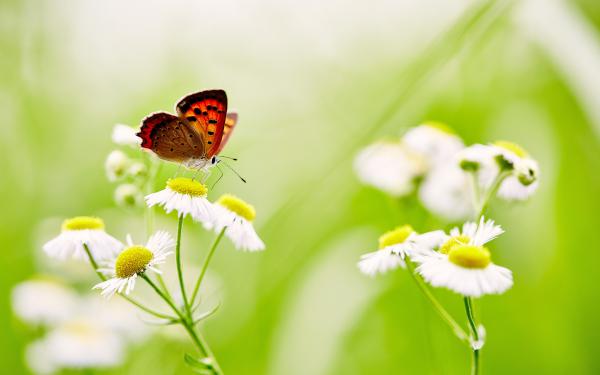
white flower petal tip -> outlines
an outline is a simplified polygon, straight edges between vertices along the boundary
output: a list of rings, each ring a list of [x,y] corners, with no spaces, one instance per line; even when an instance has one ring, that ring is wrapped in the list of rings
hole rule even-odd
[[[77,294],[59,281],[46,278],[39,278],[22,282],[15,286],[12,292],[12,306],[15,314],[25,322],[30,324],[49,325],[56,325],[69,319],[73,314],[77,307],[78,298]]]
[[[386,248],[362,255],[357,265],[360,271],[364,274],[373,277],[378,274],[382,274],[400,267],[404,268],[405,264],[401,256],[392,252],[391,248]]]
[[[187,178],[181,178],[168,179],[166,188],[160,191],[148,195],[144,198],[149,208],[156,205],[164,208],[166,213],[170,213],[175,210],[180,218],[189,215],[196,221],[206,224],[211,225],[214,219],[213,206],[206,198],[207,192],[206,186],[197,181]]]
[[[134,289],[138,275],[151,271],[160,274],[160,270],[155,266],[165,263],[168,256],[173,253],[171,250],[176,244],[172,236],[167,231],[158,231],[149,238],[146,246],[134,245],[129,235],[127,241],[130,245],[122,251],[118,256],[109,263],[108,271],[111,278],[95,285],[92,289],[101,289],[101,295],[107,298],[111,298],[115,293],[129,295]]]
[[[354,163],[354,169],[360,181],[365,184],[376,188],[390,195],[399,197],[409,194],[414,188],[414,184],[415,178],[422,174],[425,168],[425,163],[421,158],[399,142],[391,142],[381,141],[368,146],[357,154]]]
[[[104,223],[100,218],[81,216],[68,219],[63,222],[62,231],[59,235],[46,243],[42,247],[45,253],[50,257],[62,260],[69,258],[73,258],[87,261],[88,257],[84,244],[88,248],[95,260],[102,260],[109,259],[119,252],[123,247],[122,243],[104,231]]]

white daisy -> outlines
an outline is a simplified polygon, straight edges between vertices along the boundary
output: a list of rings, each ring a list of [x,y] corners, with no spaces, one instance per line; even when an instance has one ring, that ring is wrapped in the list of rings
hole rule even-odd
[[[252,223],[255,218],[256,214],[254,207],[239,198],[229,194],[224,194],[214,203],[214,219],[212,227],[217,234],[226,226],[225,234],[234,244],[238,250],[254,251],[264,250],[265,246],[264,242],[260,239],[255,230]],[[210,224],[205,226],[209,228]]]
[[[124,359],[125,348],[122,339],[114,332],[99,325],[93,320],[81,317],[64,323],[49,332],[47,336],[33,343],[27,352],[27,357],[30,367],[50,370],[55,369],[107,368],[116,366],[122,363]],[[41,353],[45,354],[41,357],[37,357]]]
[[[43,245],[44,252],[51,257],[62,259],[73,257],[77,259],[87,259],[87,255],[84,246],[86,245],[96,260],[101,260],[111,258],[121,250],[123,245],[120,241],[109,235],[104,230],[104,223],[101,218],[93,217],[81,216],[68,219],[63,222],[61,234]]]
[[[18,284],[12,289],[12,307],[16,315],[25,322],[30,324],[53,325],[69,320],[77,306],[78,301],[78,297],[73,291],[59,281],[48,278],[40,278],[25,281]]]
[[[439,247],[439,251],[433,251],[432,249],[420,248],[420,253],[417,260],[420,264],[416,271],[430,284],[437,287],[445,287],[465,296],[478,297],[487,294],[498,294],[502,293],[511,287],[513,283],[511,270],[498,266],[491,262],[491,254],[484,244],[494,239],[503,232],[502,228],[494,224],[492,220],[485,221],[483,217],[478,224],[470,222],[463,225],[463,229],[453,228],[445,242]]]
[[[468,174],[451,161],[444,164],[440,164],[427,174],[419,188],[419,197],[425,207],[433,213],[447,220],[454,221],[468,218],[473,216],[475,210],[473,206],[474,198],[474,193],[472,183]]]
[[[445,124],[438,122],[430,121],[408,130],[402,138],[403,144],[416,153],[422,156],[427,163],[429,169],[441,163],[445,163],[464,147],[463,142],[450,127]]]
[[[94,286],[93,289],[102,289],[101,295],[109,298],[116,293],[123,293],[128,294],[134,289],[137,276],[149,270],[159,273],[162,273],[156,266],[165,262],[168,255],[173,254],[170,250],[175,246],[175,242],[168,232],[163,231],[159,231],[152,235],[145,246],[132,244],[134,243],[129,235],[127,241],[128,246],[109,264],[110,268],[101,270],[113,277]]]
[[[115,150],[110,152],[106,159],[105,164],[105,169],[107,177],[110,181],[115,181],[125,176],[126,173],[131,163],[131,161],[127,155],[123,152],[119,150]]]
[[[489,188],[500,172],[505,173],[505,177],[500,186],[497,195],[501,198],[508,200],[524,200],[528,198],[538,189],[539,167],[537,162],[529,156],[525,150],[515,143],[504,141],[498,141],[489,145],[472,145],[459,153],[459,162],[462,169],[471,172],[477,173],[479,185],[484,189]]]
[[[141,139],[136,134],[138,130],[132,127],[122,124],[117,124],[113,127],[112,136],[112,140],[115,144],[135,147],[141,145]]]
[[[517,145],[506,142],[496,142],[498,149],[504,149],[502,155],[513,163],[514,169],[513,173],[504,180],[500,186],[497,195],[506,200],[525,200],[535,193],[538,187],[539,167],[538,162],[529,157],[525,151]],[[511,145],[514,151],[506,150],[507,145]]]
[[[393,196],[401,197],[408,194],[413,190],[415,180],[424,170],[424,164],[423,160],[399,142],[385,141],[380,141],[368,146],[359,153],[355,159],[354,164],[354,168],[359,178],[364,184],[372,186],[381,190]]]
[[[142,205],[143,199],[143,195],[141,189],[137,185],[128,183],[119,185],[115,190],[114,195],[114,199],[117,205],[127,207],[134,207]]]
[[[203,223],[207,225],[211,225],[213,220],[213,205],[206,199],[208,190],[206,186],[199,182],[188,178],[180,177],[167,180],[166,189],[145,196],[146,204],[150,207],[157,205],[164,207],[165,211],[169,213],[174,210],[177,211],[179,217],[184,217],[189,214],[195,220]]]
[[[445,236],[442,231],[438,231],[421,234],[417,234],[410,225],[404,225],[385,233],[379,238],[379,250],[362,255],[357,265],[361,272],[372,277],[378,273],[383,273],[401,267],[405,267],[404,260],[406,256],[412,256],[414,248],[432,248],[438,246],[444,240]]]

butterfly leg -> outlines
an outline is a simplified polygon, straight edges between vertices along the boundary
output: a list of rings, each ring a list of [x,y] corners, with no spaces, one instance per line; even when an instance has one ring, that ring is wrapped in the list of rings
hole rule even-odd
[[[177,177],[179,174],[181,170],[183,163],[179,163],[174,177]]]
[[[220,165],[215,165],[219,172],[219,176],[212,186],[211,189],[212,191],[214,188],[222,178],[224,175],[223,171],[222,170],[219,166]]]

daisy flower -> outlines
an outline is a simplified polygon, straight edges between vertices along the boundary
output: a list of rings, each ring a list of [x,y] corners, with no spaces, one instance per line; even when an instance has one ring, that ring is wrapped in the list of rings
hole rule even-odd
[[[203,184],[189,178],[180,177],[167,180],[165,189],[148,195],[144,198],[149,208],[158,205],[163,207],[168,214],[173,210],[177,211],[179,217],[184,217],[189,214],[194,220],[210,225],[213,218],[213,209],[212,205],[207,199],[208,188]]]
[[[70,289],[59,281],[48,278],[41,278],[24,281],[20,283],[13,288],[12,293],[12,307],[16,315],[25,322],[30,324],[53,325],[69,320],[77,306],[78,300],[78,296]]]
[[[485,189],[490,188],[493,182],[502,171],[506,174],[499,187],[497,194],[500,198],[507,200],[524,200],[528,198],[536,191],[538,186],[539,168],[538,163],[528,155],[526,151],[515,143],[504,141],[499,141],[489,145],[472,145],[459,153],[459,165],[465,171],[477,173],[479,185]]]
[[[141,190],[138,186],[134,184],[126,183],[118,186],[115,190],[114,195],[114,199],[118,206],[131,207],[141,206],[143,203],[143,194]]]
[[[98,324],[95,320],[80,317],[71,320],[60,325],[51,331],[43,338],[34,342],[28,347],[26,355],[29,366],[35,370],[48,370],[52,372],[63,369],[100,368],[114,367],[122,363],[124,359],[125,347],[123,340],[114,332]]]
[[[105,169],[107,177],[110,181],[115,181],[125,176],[126,173],[131,163],[131,161],[127,155],[123,152],[119,150],[115,150],[110,152],[106,159],[105,164]]]
[[[135,147],[141,145],[141,139],[135,135],[138,130],[132,127],[122,124],[117,124],[113,127],[112,136],[112,140],[115,144],[119,145],[130,146]]]
[[[422,156],[426,161],[429,168],[445,162],[463,148],[464,144],[458,135],[446,124],[434,121],[430,121],[408,130],[402,138],[403,143],[414,152]]]
[[[42,246],[48,256],[60,259],[65,259],[69,257],[73,257],[77,259],[87,259],[87,255],[84,246],[85,243],[93,256],[96,260],[107,259],[115,255],[123,246],[121,242],[109,235],[104,230],[105,226],[103,220],[96,217],[80,216],[67,219],[62,223],[62,233]]]
[[[423,173],[424,167],[423,160],[406,147],[401,142],[381,141],[368,146],[359,153],[355,159],[354,164],[354,168],[358,177],[364,184],[372,186],[389,194],[398,197],[407,195],[413,190],[415,179]]]
[[[264,242],[260,239],[255,230],[252,223],[256,216],[256,212],[253,206],[247,203],[238,197],[228,194],[223,194],[215,203],[213,208],[215,213],[212,227],[217,234],[226,226],[225,234],[234,244],[238,250],[255,251],[264,250],[265,246]],[[206,225],[208,229],[211,225]]]
[[[501,294],[513,285],[512,273],[509,269],[498,266],[491,262],[491,253],[484,245],[504,232],[502,228],[494,224],[492,220],[486,220],[482,217],[479,224],[471,222],[465,223],[461,229],[453,228],[443,244],[439,247],[438,252],[421,246],[417,260],[420,264],[416,271],[428,282],[435,287],[445,287],[465,296],[474,297],[479,297],[486,294]]]
[[[406,256],[411,256],[414,248],[425,247],[436,247],[442,242],[445,236],[442,231],[429,232],[421,235],[416,233],[410,225],[404,225],[385,233],[379,237],[379,250],[362,255],[357,265],[361,272],[370,276],[374,276],[378,273],[383,273],[401,267],[405,267],[404,260]]]
[[[473,216],[475,210],[473,206],[474,198],[474,194],[473,187],[468,174],[457,166],[454,162],[447,162],[437,166],[426,175],[419,189],[419,197],[423,204],[428,210],[437,215],[451,221],[465,219]]]
[[[494,151],[496,152],[498,163],[502,166],[512,167],[513,173],[502,182],[498,191],[498,196],[506,200],[525,200],[535,193],[538,187],[539,167],[537,161],[531,158],[527,152],[520,146],[514,143],[505,141],[498,141],[493,144]]]
[[[163,231],[159,231],[152,235],[145,246],[134,244],[130,236],[127,237],[127,247],[109,264],[110,268],[100,270],[113,277],[94,286],[93,289],[102,289],[101,295],[109,298],[116,293],[123,293],[128,294],[134,289],[137,276],[149,270],[159,273],[162,273],[156,266],[165,262],[168,255],[173,254],[170,250],[175,246],[175,242],[168,232]]]

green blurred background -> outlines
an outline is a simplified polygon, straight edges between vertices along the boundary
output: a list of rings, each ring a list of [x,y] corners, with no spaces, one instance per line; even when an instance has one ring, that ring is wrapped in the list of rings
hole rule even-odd
[[[235,168],[249,180],[245,185],[228,172],[213,194],[230,191],[252,202],[258,208],[257,226],[268,250],[258,254],[237,253],[228,243],[219,250],[212,268],[221,285],[222,310],[202,326],[226,374],[463,374],[468,372],[469,355],[433,312],[403,271],[372,279],[357,272],[357,256],[373,248],[379,233],[408,220],[419,230],[433,229],[423,209],[407,200],[393,201],[380,192],[361,186],[352,172],[352,161],[359,148],[383,136],[394,136],[428,118],[450,123],[468,144],[506,138],[522,144],[540,162],[542,173],[540,191],[526,204],[493,203],[491,214],[508,232],[494,244],[497,262],[514,270],[515,285],[506,295],[483,297],[478,307],[489,336],[482,356],[484,374],[600,374],[600,316],[598,223],[600,183],[600,5],[596,0],[562,1],[316,1],[130,1],[4,0],[0,5],[0,65],[1,173],[2,213],[0,217],[0,365],[4,374],[28,373],[21,354],[30,337],[9,308],[12,285],[46,269],[40,245],[57,231],[56,220],[79,214],[103,215],[109,231],[122,238],[126,232],[143,233],[143,213],[113,208],[113,186],[104,176],[103,161],[113,146],[109,136],[114,123],[136,124],[150,111],[171,110],[176,100],[190,91],[215,87],[227,89],[231,106],[240,112],[240,123],[224,154],[240,157]],[[109,374],[188,374],[181,357],[187,344],[168,345],[158,335],[132,351],[124,368],[98,372]],[[184,236],[200,245],[185,248],[187,264],[199,264],[210,235],[188,221]],[[435,291],[457,318],[464,320],[460,298],[444,290]],[[161,214],[157,226],[174,230],[175,218]],[[164,167],[157,187],[176,170]]]

